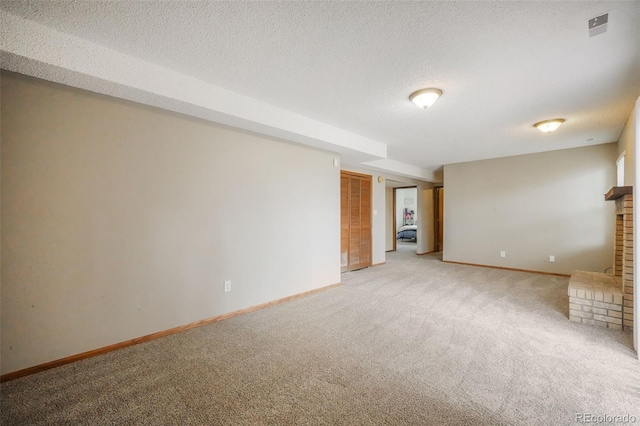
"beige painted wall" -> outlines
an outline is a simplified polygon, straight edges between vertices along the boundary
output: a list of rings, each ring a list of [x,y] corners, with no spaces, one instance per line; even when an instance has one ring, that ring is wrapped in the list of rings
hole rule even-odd
[[[636,148],[637,142],[640,137],[640,121],[638,118],[640,115],[640,97],[638,97],[626,123],[618,145],[624,145],[626,150],[630,147],[632,154],[627,154],[625,161],[631,163],[632,167],[631,176],[628,175],[627,168],[625,163],[625,183],[633,185],[635,189],[640,187],[639,176],[635,174],[639,160],[640,154]],[[640,352],[638,348],[640,340],[640,308],[640,273],[634,273],[634,322],[636,326],[634,328],[634,346],[638,357],[640,360]],[[640,224],[638,220],[638,214],[634,214],[634,241],[640,241]],[[634,244],[634,270],[638,271],[637,261],[638,257],[638,244]],[[640,196],[634,195],[634,211],[640,211]],[[627,181],[628,176],[632,179]]]
[[[430,253],[434,251],[434,197],[434,191],[432,183],[418,186],[418,193],[420,215],[423,225],[418,226],[418,234],[417,254],[423,254]]]
[[[635,163],[634,159],[635,155],[635,139],[636,119],[634,111],[633,109],[629,115],[619,139],[618,144],[618,155],[625,151],[625,186],[633,186],[635,178]]]
[[[446,165],[444,171],[445,201],[444,260],[568,274],[575,269],[603,271],[612,265],[614,218],[614,203],[604,201],[603,196],[615,183],[615,161],[617,157],[617,145],[609,144],[474,162]],[[549,263],[548,255],[555,255],[556,263]],[[501,249],[507,252],[506,259],[499,256]]]
[[[393,188],[388,186],[385,190],[385,251],[390,251],[394,250],[394,245],[395,233],[393,223]]]
[[[163,111],[9,73],[2,72],[1,146],[2,214],[1,367],[2,374],[339,282],[339,168],[332,166],[334,155],[261,137]],[[232,292],[223,293],[223,280],[232,280]]]

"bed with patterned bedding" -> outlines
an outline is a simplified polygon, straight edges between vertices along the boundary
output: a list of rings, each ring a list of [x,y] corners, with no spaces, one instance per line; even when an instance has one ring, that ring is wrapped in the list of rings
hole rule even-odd
[[[417,240],[417,225],[404,225],[398,230],[396,238],[399,240]]]

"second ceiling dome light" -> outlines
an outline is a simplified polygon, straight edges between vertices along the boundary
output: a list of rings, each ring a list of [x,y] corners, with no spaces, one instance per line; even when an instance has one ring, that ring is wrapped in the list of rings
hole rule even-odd
[[[426,109],[434,104],[437,99],[442,95],[442,90],[435,88],[429,88],[425,89],[422,89],[412,93],[409,98],[414,104],[421,108]]]

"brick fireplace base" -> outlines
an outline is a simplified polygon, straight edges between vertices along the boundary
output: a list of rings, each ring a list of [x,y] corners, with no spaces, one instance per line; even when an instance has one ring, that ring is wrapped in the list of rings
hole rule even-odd
[[[613,187],[605,196],[605,201],[616,201],[614,254],[613,275],[594,272],[574,271],[570,279],[568,291],[569,295],[569,319],[573,321],[618,330],[631,330],[634,326],[634,316],[633,305],[634,301],[633,228],[633,186]]]
[[[598,326],[615,330],[623,330],[623,295],[620,281],[616,276],[595,272],[575,271],[571,276],[568,289],[569,297],[569,317],[571,321]]]

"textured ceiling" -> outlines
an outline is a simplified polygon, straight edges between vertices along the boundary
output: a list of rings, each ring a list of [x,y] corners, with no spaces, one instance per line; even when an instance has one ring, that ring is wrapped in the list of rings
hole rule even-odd
[[[2,1],[1,7],[5,12],[187,76],[301,115],[386,145],[388,160],[432,171],[445,164],[617,141],[625,121],[640,91],[640,2],[272,2],[62,2]],[[418,109],[407,99],[410,93],[423,87],[439,87],[445,94],[428,112]],[[587,19],[609,11],[608,32],[589,38]],[[554,133],[545,136],[531,126],[535,122],[554,117],[564,117],[567,123]]]

